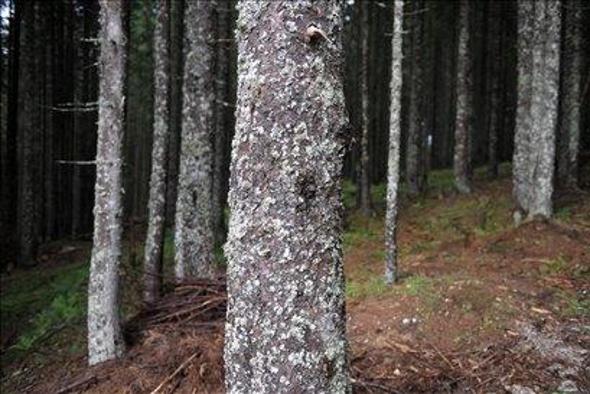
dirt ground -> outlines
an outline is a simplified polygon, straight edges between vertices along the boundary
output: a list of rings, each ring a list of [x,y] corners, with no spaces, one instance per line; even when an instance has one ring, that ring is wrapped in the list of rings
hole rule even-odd
[[[401,279],[390,288],[381,279],[384,255],[382,234],[383,224],[381,191],[375,190],[376,214],[369,219],[351,213],[347,218],[347,231],[344,237],[350,367],[355,392],[382,393],[465,393],[523,393],[590,392],[590,196],[582,191],[557,197],[555,220],[512,226],[511,180],[506,177],[495,181],[478,181],[473,196],[461,196],[442,186],[435,186],[424,198],[403,201],[399,227]],[[215,393],[223,391],[223,321],[225,297],[222,281],[186,283],[170,291],[160,303],[151,309],[135,315],[127,325],[128,352],[124,359],[87,369],[84,347],[72,352],[63,351],[72,342],[84,343],[84,321],[60,328],[50,340],[2,366],[2,392],[64,393],[69,392],[112,393]],[[15,341],[2,332],[3,352]],[[3,288],[11,275],[3,279]]]

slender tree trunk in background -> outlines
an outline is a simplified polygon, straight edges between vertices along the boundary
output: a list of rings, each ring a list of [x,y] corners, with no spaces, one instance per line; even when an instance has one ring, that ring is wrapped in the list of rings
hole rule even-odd
[[[552,213],[553,176],[555,155],[555,132],[558,108],[560,28],[560,2],[551,0],[536,1],[520,0],[518,4],[518,47],[518,94],[517,123],[515,137],[515,150],[513,162],[514,180],[514,194],[518,209],[515,219],[519,223],[524,214],[528,220],[538,216],[548,218]]]
[[[457,96],[456,109],[454,163],[453,167],[455,179],[455,186],[460,193],[470,193],[472,188],[471,141],[471,131],[473,111],[472,64],[471,54],[469,40],[469,5],[468,0],[461,0],[460,4],[459,25],[459,40],[457,54],[457,77],[456,86]]]
[[[162,259],[166,217],[165,213],[166,205],[166,185],[168,158],[169,120],[170,71],[169,43],[169,32],[170,0],[159,0],[157,4],[156,17],[153,40],[154,50],[154,117],[152,151],[150,188],[148,206],[148,227],[145,245],[144,270],[144,302],[152,303],[159,298],[162,281]]]
[[[45,167],[43,176],[44,184],[44,207],[45,219],[44,228],[45,240],[52,240],[55,236],[55,231],[54,182],[54,151],[53,108],[54,104],[53,97],[53,89],[54,83],[53,79],[54,71],[54,42],[55,38],[53,33],[55,20],[54,16],[55,14],[53,2],[47,2],[45,6],[46,19],[45,20],[45,46],[44,50],[45,54],[45,104],[44,109],[45,119],[44,142]]]
[[[578,154],[580,137],[582,78],[582,3],[577,0],[571,0],[563,3],[565,26],[565,36],[563,41],[562,54],[563,63],[561,71],[562,78],[561,115],[559,127],[558,163],[557,167],[558,173],[557,180],[559,184],[572,188],[577,188],[578,182]]]
[[[488,173],[491,178],[497,178],[499,162],[498,155],[498,140],[501,128],[500,103],[500,96],[502,92],[500,88],[500,84],[502,73],[502,66],[503,62],[502,55],[501,37],[503,33],[501,26],[502,21],[501,16],[501,4],[499,0],[493,0],[489,2],[488,43],[488,64],[489,80],[490,84],[488,96],[488,112],[489,116],[488,133]]]
[[[35,42],[35,8],[38,4],[30,0],[22,5],[22,18],[20,28],[20,48],[18,102],[18,145],[19,154],[18,163],[19,167],[18,174],[18,213],[19,265],[29,266],[35,264],[37,250],[38,238],[36,221],[38,220],[35,203],[36,194],[35,165],[38,159],[35,155],[34,145],[40,141],[35,141],[35,128],[40,126],[34,122],[37,118],[36,97],[35,93],[36,81]]]
[[[410,17],[412,20],[411,24],[412,46],[412,73],[409,115],[409,120],[406,153],[406,180],[408,184],[408,191],[410,195],[417,195],[424,191],[426,184],[426,178],[423,146],[424,148],[424,133],[423,76],[424,68],[423,37],[424,3],[422,0],[414,1],[413,13]]]
[[[222,1],[218,0],[216,5],[217,23],[216,29],[217,35],[216,45],[215,100],[215,124],[214,147],[212,210],[212,216],[214,228],[215,246],[221,245],[225,242],[226,234],[224,215],[224,208],[226,204],[226,195],[223,191],[223,179],[226,174],[224,170],[226,156],[225,152],[227,136],[226,123],[227,94],[229,70],[228,36],[229,12],[230,6],[229,1]]]
[[[119,313],[118,269],[121,257],[122,213],[122,151],[124,110],[125,104],[124,89],[126,57],[126,40],[122,17],[123,0],[100,0],[101,26],[99,37],[101,50],[99,64],[99,114],[96,168],[94,235],[88,291],[88,357],[90,366],[120,356],[124,350]]]
[[[341,393],[350,391],[347,369],[344,302],[344,283],[340,235],[342,230],[341,181],[347,122],[342,84],[343,56],[341,40],[342,22],[341,1],[316,1],[313,8],[305,1],[285,1],[243,1],[239,3],[238,36],[238,93],[236,134],[233,145],[229,203],[231,213],[228,241],[225,249],[228,260],[228,306],[225,343],[226,386],[229,393],[251,392],[264,393],[292,392]]]
[[[73,131],[72,160],[82,160],[79,157],[84,138],[82,126],[82,121],[83,113],[77,108],[81,108],[83,103],[84,73],[85,64],[83,55],[84,23],[81,17],[76,17],[74,23],[73,41],[74,47],[74,53],[73,100],[75,108],[73,114]],[[72,178],[72,212],[71,233],[74,238],[78,236],[80,231],[81,209],[82,202],[81,197],[81,167],[74,164]]]
[[[199,0],[185,3],[185,53],[181,150],[176,211],[175,236],[176,256],[175,274],[177,281],[190,277],[208,277],[213,275],[213,250],[214,246],[212,208],[212,170],[213,160],[211,139],[213,123],[214,89],[214,47],[213,42],[214,2]]]
[[[403,30],[402,25],[404,4],[403,0],[395,0],[394,5],[394,23],[392,39],[392,65],[390,91],[391,89],[390,114],[389,149],[388,158],[387,199],[385,226],[386,260],[385,275],[386,283],[391,284],[395,282],[398,276],[397,257],[397,243],[396,234],[398,207],[399,164],[400,152],[401,118],[402,61],[402,52]]]
[[[183,28],[184,0],[171,1],[170,28],[170,81],[171,85],[170,90],[170,122],[169,145],[169,152],[167,186],[166,211],[167,221],[169,226],[174,225],[175,211],[176,207],[178,178],[180,142],[182,111],[182,90],[183,68]]]
[[[361,96],[361,130],[360,153],[360,168],[359,181],[360,203],[360,208],[364,215],[370,215],[372,206],[371,200],[369,165],[369,128],[370,126],[369,109],[369,37],[370,27],[369,22],[370,2],[366,1],[360,3],[362,16],[361,23],[362,46],[360,72]]]

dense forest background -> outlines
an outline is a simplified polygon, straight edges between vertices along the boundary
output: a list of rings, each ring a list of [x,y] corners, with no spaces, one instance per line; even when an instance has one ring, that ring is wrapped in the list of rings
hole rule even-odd
[[[270,354],[290,361],[301,347],[311,358],[330,353],[308,382],[306,373],[293,374],[297,384],[350,386],[357,392],[478,392],[489,389],[517,393],[589,390],[590,315],[590,6],[579,0],[498,1],[486,0],[343,0],[342,24],[332,1],[261,2],[174,0],[0,0],[0,314],[0,387],[12,392],[155,392],[195,389],[208,393],[242,385],[243,355]],[[260,391],[274,392],[285,383],[267,372],[259,378]],[[286,58],[302,67],[258,69],[260,54],[270,55],[265,66]],[[267,23],[316,18],[333,29]],[[275,354],[274,329],[294,340]],[[327,331],[332,335],[324,344],[313,341]],[[280,320],[289,307],[292,328]],[[251,68],[260,72],[260,85],[247,71]],[[258,43],[249,32],[265,36]]]
[[[94,167],[97,115],[97,59],[98,3],[90,0],[37,2],[30,15],[23,15],[23,2],[2,0],[2,132],[1,136],[2,212],[2,266],[17,262],[19,234],[31,230],[35,244],[67,237],[90,237],[92,230]],[[474,167],[489,163],[490,126],[497,132],[497,161],[510,161],[513,153],[517,84],[516,51],[517,35],[516,2],[475,1],[470,9],[474,100],[471,132],[473,139],[472,158]],[[392,33],[393,10],[389,2],[369,1],[367,9],[368,47],[364,58],[360,30],[362,26],[359,2],[347,7],[344,44],[346,55],[345,91],[352,127],[356,135],[345,165],[345,178],[360,182],[359,166],[362,117],[361,90],[358,76],[363,57],[368,71],[368,171],[371,184],[383,183],[386,177],[389,118],[389,89],[391,46],[388,39]],[[420,23],[419,51],[406,39],[404,52],[419,53],[423,58],[405,55],[403,63],[404,79],[409,80],[418,60],[422,70],[423,90],[419,97],[426,132],[424,160],[429,170],[452,167],[454,145],[457,24],[458,2],[428,1],[416,8],[420,19],[406,17],[406,24]],[[125,144],[125,224],[146,223],[153,127],[153,47],[151,43],[155,15],[153,1],[130,1],[125,20],[129,36]],[[173,1],[171,23],[171,68],[172,78],[171,126],[167,216],[172,224],[179,150],[181,98],[178,93],[182,77],[182,1]],[[236,89],[234,69],[220,67],[222,80],[216,110],[222,113],[224,138],[221,167],[227,179]],[[218,9],[219,18],[229,18],[215,31],[226,62],[235,64],[236,48],[233,42],[233,25],[236,15],[231,2]],[[587,160],[590,140],[588,111],[581,110],[580,161]],[[587,23],[581,23],[583,70],[588,70],[590,37]],[[405,174],[405,143],[410,125],[409,111],[402,111],[402,182]],[[33,195],[31,218],[27,220],[16,220],[25,202],[23,192]],[[582,109],[589,106],[588,73],[582,72]],[[410,85],[404,83],[402,97],[404,109],[410,106]],[[24,122],[33,122],[31,135],[18,134]],[[588,9],[583,7],[581,21],[588,21]],[[18,226],[33,226],[27,230],[14,231]],[[22,24],[25,16],[32,24]],[[21,263],[32,265],[34,259]],[[413,32],[412,25],[404,29]]]

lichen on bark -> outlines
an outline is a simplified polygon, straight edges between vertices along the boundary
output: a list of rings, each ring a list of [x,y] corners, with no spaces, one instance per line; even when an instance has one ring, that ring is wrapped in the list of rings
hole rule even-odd
[[[126,45],[125,31],[122,22],[122,0],[100,0],[100,14],[101,28],[100,32],[99,87],[99,113],[96,164],[96,175],[94,217],[94,231],[88,291],[88,360],[91,365],[121,356],[124,349],[119,313],[118,286],[119,282],[118,269],[121,257],[122,209],[122,150],[124,105],[125,101],[124,92]]]
[[[471,193],[472,170],[471,161],[471,120],[473,112],[472,67],[469,32],[470,32],[469,19],[469,1],[463,0],[459,4],[460,9],[459,20],[459,30],[457,50],[456,106],[454,161],[453,167],[455,179],[455,187],[461,193]]]
[[[390,119],[388,165],[386,213],[385,226],[386,261],[385,278],[389,285],[397,280],[397,250],[396,229],[397,225],[399,170],[400,152],[401,120],[402,62],[403,25],[402,27],[404,4],[403,0],[395,0],[394,5],[394,22],[392,40],[392,55],[390,92],[391,96],[390,107]]]
[[[183,89],[183,103],[180,163],[178,179],[175,231],[175,276],[179,281],[189,277],[208,277],[212,275],[213,253],[212,186],[212,166],[213,160],[211,139],[214,120],[213,116],[214,96],[214,65],[213,20],[214,3],[210,1],[197,0],[185,2],[185,55]]]
[[[169,47],[169,20],[170,2],[166,0],[159,0],[157,4],[156,19],[153,38],[154,52],[154,119],[150,187],[148,205],[148,226],[144,254],[144,302],[151,303],[158,299],[162,280],[162,258],[166,217],[166,190],[168,163],[169,131],[170,108],[169,103],[170,74]]]
[[[523,216],[527,219],[538,217],[550,217],[552,213],[553,178],[555,155],[555,130],[557,124],[560,52],[561,2],[550,0],[535,1],[527,0],[520,0],[518,4],[518,98],[513,168],[514,195],[517,205],[517,222]]]
[[[341,174],[346,140],[348,136],[342,84],[341,5],[340,1],[242,1],[238,3],[239,15],[237,27],[238,49],[238,91],[236,135],[233,142],[229,201],[231,214],[225,253],[228,259],[228,305],[225,348],[226,382],[228,392],[282,393],[287,392],[336,393],[348,392],[350,387],[347,373],[342,255],[340,234],[342,229]]]

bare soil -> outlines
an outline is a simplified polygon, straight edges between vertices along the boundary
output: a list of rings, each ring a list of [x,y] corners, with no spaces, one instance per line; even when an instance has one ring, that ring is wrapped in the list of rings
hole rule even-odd
[[[391,288],[380,279],[383,266],[382,215],[366,219],[352,213],[347,219],[349,231],[345,237],[345,268],[347,276],[347,303],[351,374],[355,392],[382,393],[461,393],[518,392],[527,388],[539,393],[564,392],[575,387],[580,392],[590,392],[590,196],[582,191],[558,197],[555,220],[512,226],[510,180],[506,178],[491,182],[478,182],[473,196],[462,196],[448,190],[434,191],[420,200],[404,201],[399,229],[401,279]],[[11,365],[3,365],[2,392],[26,392],[151,393],[214,393],[223,392],[223,323],[225,296],[222,281],[199,281],[181,285],[170,291],[158,304],[143,310],[127,323],[128,353],[123,359],[87,369],[84,351],[74,355],[57,351],[66,343],[56,341]],[[64,329],[72,335],[83,335],[83,331],[71,327]]]

